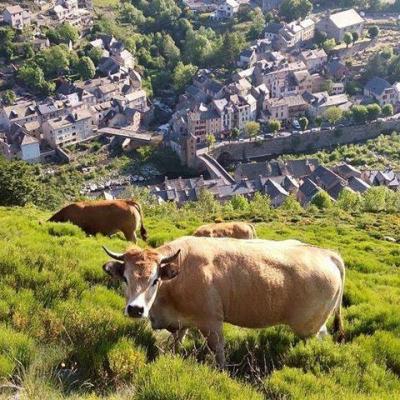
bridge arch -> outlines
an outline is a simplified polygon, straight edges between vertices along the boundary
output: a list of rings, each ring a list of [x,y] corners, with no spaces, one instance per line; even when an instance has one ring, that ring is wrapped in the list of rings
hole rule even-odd
[[[235,160],[231,153],[230,153],[227,151],[223,151],[223,152],[219,154],[216,161],[224,167],[228,166]]]

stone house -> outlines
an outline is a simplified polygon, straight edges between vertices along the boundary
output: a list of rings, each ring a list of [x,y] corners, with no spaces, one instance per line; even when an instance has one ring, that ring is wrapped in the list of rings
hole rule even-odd
[[[50,145],[54,148],[78,143],[92,136],[93,134],[92,114],[87,110],[76,112],[75,113],[49,120],[43,123],[42,128],[44,137]]]
[[[298,117],[305,114],[309,107],[308,103],[305,101],[301,95],[294,95],[281,98],[274,98],[268,99],[266,111],[268,112],[267,119],[276,119],[282,121],[288,121]]]
[[[25,27],[31,25],[31,17],[29,12],[23,9],[18,5],[13,6],[7,6],[3,12],[3,19],[5,23],[9,25],[13,28],[22,30]]]
[[[237,13],[239,9],[239,3],[235,0],[223,0],[218,6],[215,12],[215,17],[219,19],[228,19],[233,18],[236,13],[237,15]]]
[[[386,80],[379,77],[375,77],[368,81],[364,88],[364,95],[370,97],[374,98],[382,106],[386,104],[397,104],[397,97],[396,92],[394,87],[389,84]]]
[[[322,32],[325,32],[329,38],[334,38],[338,42],[343,41],[344,34],[348,32],[351,33],[356,32],[360,37],[362,33],[364,28],[364,19],[353,9],[350,9],[333,14],[328,13],[328,15],[320,20],[317,24],[317,29]]]
[[[300,55],[300,59],[306,64],[308,70],[312,72],[321,70],[324,65],[326,64],[327,60],[327,55],[324,49],[316,49],[312,50],[308,50],[302,51]]]
[[[289,49],[299,45],[312,39],[313,39],[315,32],[315,22],[311,18],[307,18],[299,21],[294,21],[286,24],[280,29],[277,38],[277,42],[278,48],[283,49]]]
[[[24,101],[11,106],[7,106],[0,109],[0,126],[7,130],[10,129],[11,125],[15,123],[16,124],[23,125],[28,122],[37,121],[39,120],[39,115],[36,107],[36,103],[32,101]]]

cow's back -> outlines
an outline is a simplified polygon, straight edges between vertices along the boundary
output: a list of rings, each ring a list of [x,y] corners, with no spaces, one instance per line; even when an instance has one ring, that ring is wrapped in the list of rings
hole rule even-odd
[[[160,304],[171,299],[174,304],[178,304],[181,314],[200,320],[215,319],[225,321],[242,327],[262,327],[282,323],[288,324],[299,331],[308,329],[313,330],[316,310],[320,305],[330,301],[339,289],[340,275],[333,262],[329,265],[331,252],[302,244],[296,241],[287,241],[279,242],[259,240],[250,240],[246,241],[227,238],[221,239],[192,237],[179,239],[166,246],[166,252],[181,249],[182,259],[181,272],[174,280],[164,283],[160,290]]]
[[[105,235],[112,234],[119,230],[123,230],[126,226],[131,226],[136,223],[136,219],[135,212],[129,204],[123,200],[106,200],[102,201],[84,201],[71,204],[65,207],[53,216],[49,221],[60,222],[70,222],[80,227],[86,232],[90,234],[94,234],[101,233]]]
[[[249,223],[241,222],[229,222],[225,223],[219,223],[203,225],[195,231],[193,235],[199,237],[209,237],[218,238],[229,237],[239,239],[250,239],[254,238],[254,233],[252,228]]]

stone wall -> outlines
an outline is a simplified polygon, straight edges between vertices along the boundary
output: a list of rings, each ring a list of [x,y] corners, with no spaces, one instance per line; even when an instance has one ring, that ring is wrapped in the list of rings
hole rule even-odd
[[[218,146],[211,151],[211,155],[217,160],[223,164],[234,161],[243,161],[261,158],[269,158],[276,157],[282,154],[297,153],[311,153],[323,149],[333,149],[339,145],[364,142],[369,139],[375,138],[381,134],[390,133],[393,131],[400,131],[400,119],[393,119],[384,121],[376,121],[366,125],[345,127],[340,128],[331,131],[327,130],[316,132],[309,132],[299,135],[293,135],[286,137],[279,137],[265,140],[261,142],[237,142]]]

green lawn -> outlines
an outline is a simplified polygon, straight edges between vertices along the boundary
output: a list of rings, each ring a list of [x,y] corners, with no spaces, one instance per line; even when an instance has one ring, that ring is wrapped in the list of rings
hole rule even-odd
[[[120,285],[112,282],[103,274],[101,266],[107,259],[100,246],[105,245],[116,251],[123,250],[129,245],[122,238],[86,237],[77,227],[67,224],[45,223],[50,213],[28,208],[0,208],[0,385],[12,383],[19,387],[21,399],[260,399],[395,399],[400,391],[400,245],[384,239],[387,235],[400,240],[400,216],[393,214],[371,214],[353,215],[334,209],[323,213],[312,208],[299,214],[283,210],[271,211],[256,226],[259,237],[271,239],[294,238],[340,251],[346,262],[347,270],[344,317],[348,341],[345,345],[337,345],[330,339],[301,341],[288,329],[283,326],[260,330],[249,330],[225,326],[227,360],[230,366],[226,372],[217,372],[210,356],[203,365],[194,359],[203,342],[195,332],[190,334],[179,356],[172,355],[166,333],[153,333],[146,322],[134,322],[123,315],[124,301]],[[152,244],[157,244],[191,232],[209,216],[187,208],[179,210],[169,206],[146,209],[146,224]],[[8,399],[13,391],[2,388],[0,399]]]

